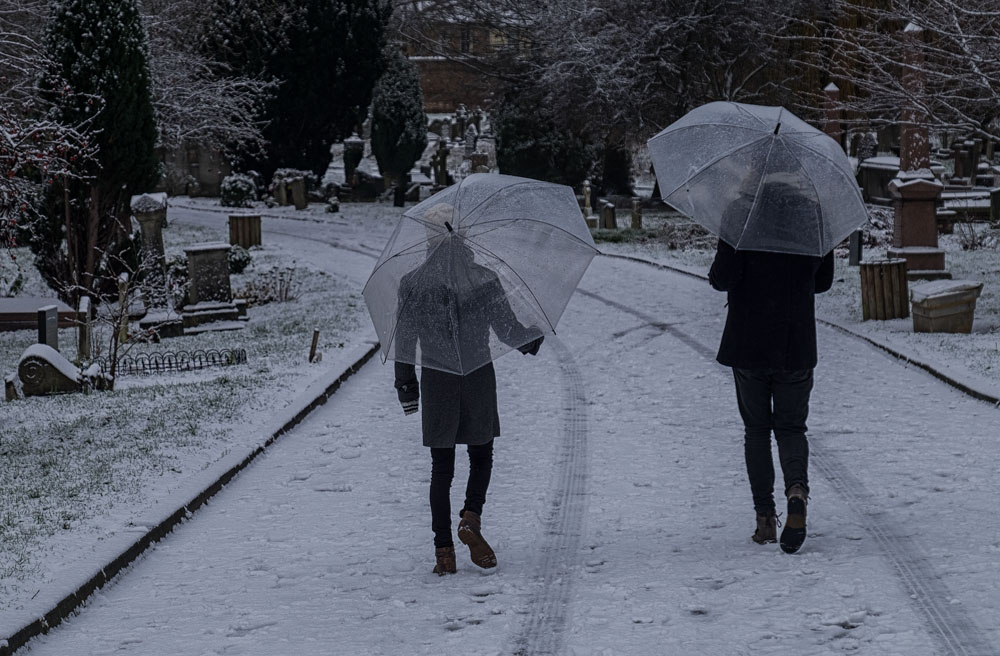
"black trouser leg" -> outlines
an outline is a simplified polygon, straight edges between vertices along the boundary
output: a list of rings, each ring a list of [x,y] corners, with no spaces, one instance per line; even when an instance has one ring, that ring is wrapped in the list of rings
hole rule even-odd
[[[470,467],[464,506],[462,512],[468,510],[477,514],[481,515],[490,481],[493,461],[493,440],[481,445],[469,445],[468,451]]]
[[[808,448],[805,423],[808,413],[808,404],[813,380],[812,369],[791,371],[750,370],[734,368],[738,404],[745,428],[744,449],[747,469],[755,510],[763,513],[774,512],[775,507],[773,493],[775,475],[771,456],[770,435],[773,428],[778,445],[786,491],[797,482],[808,489]]]
[[[772,461],[770,440],[771,428],[771,415],[770,384],[765,375],[758,371],[733,368],[738,406],[745,427],[744,446],[745,460],[755,511],[766,514],[775,512],[775,504],[773,494],[774,478],[775,474]]]
[[[451,531],[450,500],[450,490],[454,474],[455,448],[431,448],[432,466],[430,489],[430,502],[432,518],[432,529],[434,533],[434,547],[454,546]]]
[[[800,484],[808,494],[808,462],[809,448],[806,434],[810,395],[813,384],[813,369],[795,371],[774,373],[772,386],[773,406],[773,429],[784,479],[786,495],[792,485]]]

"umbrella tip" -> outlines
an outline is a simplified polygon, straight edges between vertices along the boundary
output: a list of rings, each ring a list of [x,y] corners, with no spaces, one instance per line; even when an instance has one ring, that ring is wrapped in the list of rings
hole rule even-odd
[[[449,232],[453,232],[453,229],[450,223],[446,221],[444,224],[448,231]]]
[[[779,121],[776,125],[774,132],[774,135],[777,135],[779,131],[781,123]]]

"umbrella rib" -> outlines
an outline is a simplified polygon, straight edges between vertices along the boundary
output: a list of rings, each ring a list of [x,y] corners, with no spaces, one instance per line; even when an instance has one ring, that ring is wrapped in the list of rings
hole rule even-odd
[[[441,235],[436,235],[417,242],[388,257],[382,262],[376,265],[369,277],[368,281],[384,266],[391,260],[401,256],[410,254],[415,249],[428,243]],[[426,225],[434,225],[429,223]]]
[[[710,167],[723,159],[753,146],[757,145],[761,141],[774,136],[769,134],[735,148],[720,155],[703,165],[687,177],[684,181],[679,184],[668,193],[661,192],[661,198],[665,199],[675,193],[682,187],[689,183],[691,180]]]
[[[741,242],[746,234],[748,226],[759,201],[761,189],[766,175],[768,162],[776,142],[778,139],[778,134],[772,134],[767,154],[764,161],[760,178],[754,196],[754,200],[747,214],[747,220],[744,224],[743,229],[735,247],[738,251]],[[780,122],[780,111],[779,113],[779,124]]]
[[[388,352],[389,346],[393,343],[399,324],[398,319],[402,309],[408,305],[410,298],[418,286],[414,284],[413,289],[402,302],[398,306],[396,314],[397,321],[393,326],[392,330],[390,333],[388,342],[386,345],[386,359],[388,359]],[[426,269],[420,271],[419,275],[422,277],[427,274]],[[370,276],[369,281],[372,280]]]
[[[817,213],[816,222],[817,235],[819,244],[820,257],[824,256],[826,252],[823,240],[823,232],[820,218],[822,213],[822,206],[820,202],[820,194],[815,184],[812,180],[810,176],[806,175],[804,177],[812,187],[816,196],[817,204],[820,209],[820,213]],[[805,168],[797,154],[790,148],[785,147],[788,151],[796,160],[800,167]]]
[[[837,161],[833,158],[818,150],[809,146],[804,143],[795,141],[791,143],[806,149],[815,154],[819,155],[833,164],[840,175],[851,182],[850,187],[856,192],[856,196],[861,198],[863,204],[863,197],[856,180],[841,167],[837,165]]]
[[[740,103],[732,102],[730,100],[730,104],[734,106],[738,111],[744,114],[753,118],[767,128],[767,123],[763,119],[749,111],[743,106]],[[778,121],[780,122],[780,112],[784,109],[779,107],[779,117]]]
[[[681,126],[675,128],[668,133],[666,129],[648,140],[647,143],[665,134],[674,134],[683,130],[692,129],[706,126],[715,127],[736,128],[757,131],[756,127],[739,125],[731,123],[715,122],[699,122]],[[772,131],[765,126],[761,131],[770,133]]]
[[[538,308],[553,334],[555,334],[555,328],[547,314],[531,288],[515,269],[508,264],[491,250],[472,240],[467,240],[469,244],[479,249],[495,259],[499,262],[503,263],[506,268],[512,272],[523,285],[530,295],[535,304]]]
[[[481,226],[493,223],[512,223],[518,221],[532,222],[547,226],[564,233],[573,239],[594,250],[600,252],[596,247],[588,243],[576,235],[562,227],[549,223],[528,217],[519,217],[510,219],[493,219],[475,224]],[[475,237],[479,237],[490,232],[506,227],[502,225],[493,229],[476,234]]]

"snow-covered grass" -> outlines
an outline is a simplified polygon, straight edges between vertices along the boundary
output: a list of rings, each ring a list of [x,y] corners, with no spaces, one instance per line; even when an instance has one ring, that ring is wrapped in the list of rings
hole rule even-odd
[[[242,274],[231,276],[234,291],[271,269],[293,266],[296,298],[288,302],[263,304],[249,309],[249,320],[243,330],[204,333],[133,347],[130,353],[244,348],[249,363],[192,372],[143,376],[119,376],[114,392],[36,397],[0,404],[0,460],[0,611],[17,607],[51,582],[46,560],[64,561],[128,525],[132,517],[189,477],[233,451],[242,453],[260,437],[254,429],[285,405],[322,371],[324,365],[308,365],[307,360],[314,327],[320,329],[319,349],[330,362],[337,351],[358,341],[359,329],[368,322],[357,284],[308,263],[294,261],[296,255],[279,246],[252,248],[253,262]],[[35,341],[34,331],[0,332],[0,374],[12,373],[23,350]],[[205,228],[174,224],[164,231],[168,256],[193,243],[217,240],[219,235]],[[23,267],[26,293],[53,296],[30,267]],[[63,354],[75,353],[75,330],[59,331]],[[31,256],[20,251],[22,264]]]

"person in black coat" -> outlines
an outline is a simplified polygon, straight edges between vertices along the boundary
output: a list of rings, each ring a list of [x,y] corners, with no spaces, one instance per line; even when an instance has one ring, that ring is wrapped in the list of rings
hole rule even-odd
[[[470,470],[457,534],[469,548],[473,563],[485,568],[496,566],[496,555],[481,533],[481,515],[492,472],[494,438],[500,435],[495,373],[490,356],[491,331],[504,344],[518,348],[522,353],[536,355],[543,339],[540,329],[526,327],[516,319],[496,272],[476,263],[473,251],[448,222],[454,212],[449,204],[434,205],[425,216],[432,225],[446,225],[447,232],[429,228],[427,260],[401,279],[396,334],[395,387],[405,414],[415,413],[422,404],[422,443],[431,449],[432,464],[430,498],[436,560],[435,573],[442,574],[456,572],[454,545],[451,535],[450,488],[454,477],[455,444],[468,444]],[[446,371],[460,362],[486,362],[465,375]],[[414,363],[422,364],[419,385]]]
[[[809,400],[817,358],[814,295],[828,290],[832,286],[834,266],[832,253],[820,257],[753,251],[738,251],[720,239],[709,276],[713,289],[728,292],[728,314],[717,358],[720,363],[733,369],[739,410],[745,426],[744,452],[757,520],[757,529],[753,536],[755,543],[775,542],[777,520],[773,489],[775,474],[772,462],[770,437],[772,430],[777,442],[789,511],[781,537],[781,548],[790,553],[798,550],[805,538],[805,507],[808,496],[808,445],[806,435]]]

